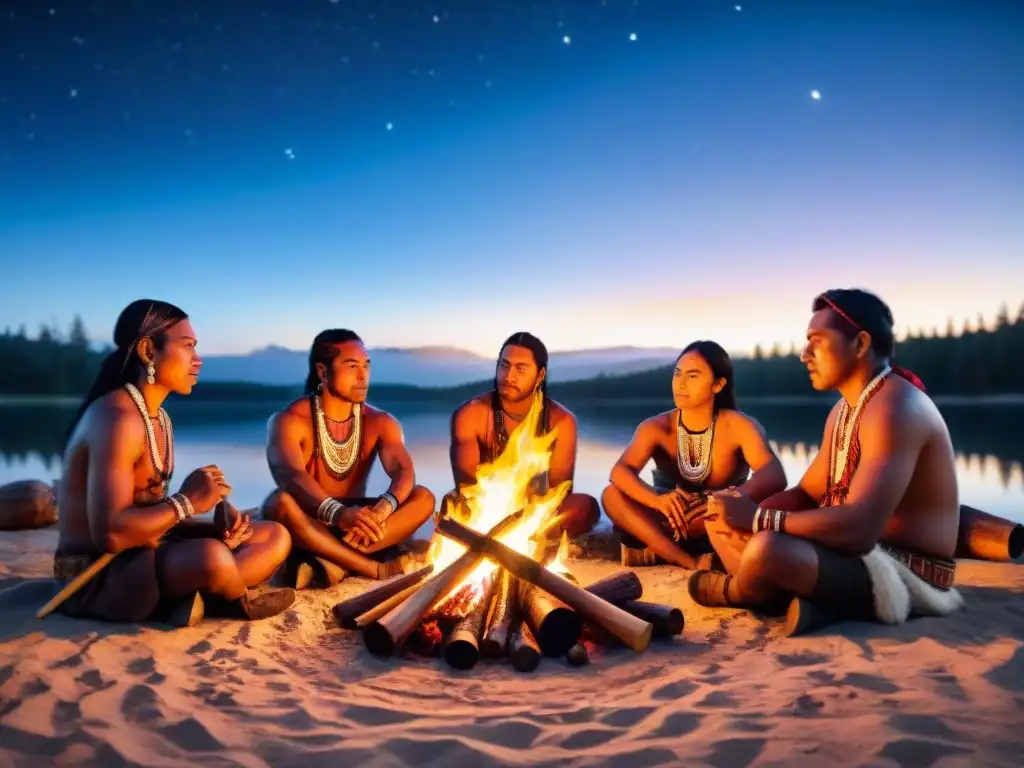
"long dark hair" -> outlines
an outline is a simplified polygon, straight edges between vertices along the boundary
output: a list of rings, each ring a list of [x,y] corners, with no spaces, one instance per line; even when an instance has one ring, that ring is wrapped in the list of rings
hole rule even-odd
[[[689,352],[695,352],[701,356],[711,369],[714,380],[725,379],[725,386],[714,396],[714,406],[716,411],[723,409],[737,410],[737,405],[734,384],[734,377],[732,361],[727,352],[718,343],[708,340],[699,340],[693,342],[683,349],[676,362]]]
[[[548,378],[546,374],[549,360],[549,354],[546,346],[539,338],[528,332],[521,331],[513,334],[505,340],[499,351],[499,362],[495,365],[500,364],[501,350],[510,345],[518,346],[528,349],[532,354],[538,370],[538,376],[544,370],[545,376],[540,385],[543,409],[538,428],[543,431],[547,430],[548,408],[548,396],[547,392]],[[501,408],[496,371],[493,385],[492,404],[495,414]]]
[[[65,435],[64,448],[81,418],[90,405],[103,396],[129,382],[136,382],[142,374],[143,364],[136,350],[138,342],[144,338],[150,338],[158,350],[166,343],[166,333],[172,326],[189,317],[181,308],[163,301],[150,299],[139,299],[131,303],[120,313],[115,324],[113,338],[115,349],[106,356],[102,362],[93,385],[83,400]]]
[[[316,336],[311,346],[308,365],[308,372],[304,388],[305,394],[311,394],[319,388],[320,378],[316,370],[316,366],[319,362],[327,366],[338,354],[337,345],[353,341],[362,343],[362,339],[353,331],[346,329],[329,329],[321,332]]]

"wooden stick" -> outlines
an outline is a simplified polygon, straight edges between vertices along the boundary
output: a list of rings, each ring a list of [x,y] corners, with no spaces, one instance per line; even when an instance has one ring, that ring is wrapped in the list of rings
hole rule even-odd
[[[651,623],[653,627],[652,637],[662,639],[682,634],[685,621],[682,611],[674,606],[631,600],[621,604],[622,608],[633,615]]]
[[[505,569],[501,569],[501,575],[486,620],[480,650],[485,657],[497,658],[506,654],[509,634],[512,627],[518,596],[518,580]]]
[[[534,561],[487,535],[481,534],[450,519],[441,519],[437,525],[437,530],[467,546],[477,548],[521,579],[536,585],[565,603],[587,619],[603,627],[638,652],[642,652],[650,643],[653,628],[650,623],[637,618],[611,603],[577,586]]]
[[[555,657],[564,655],[577,641],[582,630],[582,622],[578,614],[562,601],[533,584],[520,582],[519,606],[524,618],[536,639],[541,650],[546,656]]]
[[[423,582],[418,582],[407,587],[400,592],[390,597],[357,617],[353,623],[356,629],[362,629],[369,625],[401,603],[421,587]]]
[[[628,600],[636,600],[642,597],[643,591],[641,582],[635,572],[628,570],[622,570],[603,578],[585,587],[586,591],[612,603],[619,604]]]
[[[1024,526],[966,505],[961,505],[957,547],[954,557],[959,558],[1001,562],[1017,561],[1024,553]]]
[[[37,611],[36,615],[37,619],[43,619],[76,593],[109,564],[116,555],[112,553],[104,553],[86,569],[79,574],[59,591],[53,598]]]
[[[355,621],[358,617],[382,602],[401,592],[408,587],[420,583],[433,571],[433,564],[428,564],[414,572],[406,574],[398,574],[376,585],[357,595],[340,602],[333,606],[332,611],[339,624],[346,629],[357,629]]]
[[[475,568],[483,557],[482,551],[477,546],[469,546],[467,551],[444,569],[422,584],[418,590],[402,603],[394,607],[391,611],[365,627],[363,634],[364,643],[370,652],[379,656],[390,656],[405,642],[431,608]],[[488,535],[500,535],[521,520],[521,513],[515,513],[493,527]]]
[[[541,654],[538,644],[527,624],[520,617],[515,624],[509,638],[509,656],[512,666],[520,672],[531,672],[536,669],[540,662]]]
[[[455,626],[449,635],[444,648],[444,656],[449,665],[456,669],[466,670],[475,666],[480,656],[480,640],[487,612],[490,607],[497,583],[492,580],[485,587],[483,594],[474,609]]]

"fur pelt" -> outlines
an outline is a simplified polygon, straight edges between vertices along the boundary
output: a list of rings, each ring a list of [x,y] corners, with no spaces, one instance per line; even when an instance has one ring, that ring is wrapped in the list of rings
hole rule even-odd
[[[911,616],[946,616],[962,608],[964,604],[963,597],[955,588],[944,591],[936,588],[919,577],[908,568],[876,546],[872,551],[862,557],[870,575],[873,589],[875,614],[878,621],[888,624],[902,624]]]

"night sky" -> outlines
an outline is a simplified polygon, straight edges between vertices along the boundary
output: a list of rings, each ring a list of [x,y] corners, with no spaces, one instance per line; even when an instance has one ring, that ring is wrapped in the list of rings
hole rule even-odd
[[[714,2],[707,0],[598,0],[531,4],[524,0],[463,0],[437,3],[310,0],[1,1],[0,22],[0,326],[67,324],[80,312],[92,336],[106,341],[122,305],[141,296],[172,300],[191,314],[206,352],[242,352],[273,343],[302,349],[325,326],[352,326],[373,346],[455,345],[490,355],[512,330],[533,330],[554,350],[626,344],[681,347],[696,337],[712,337],[736,352],[802,337],[813,295],[829,287],[859,285],[878,291],[892,306],[901,328],[944,324],[1024,301],[1024,4],[1010,0]]]

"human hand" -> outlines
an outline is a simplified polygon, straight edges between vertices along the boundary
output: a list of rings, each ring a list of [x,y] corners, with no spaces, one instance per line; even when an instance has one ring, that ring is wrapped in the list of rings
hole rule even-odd
[[[180,492],[188,498],[197,514],[208,512],[219,502],[230,494],[231,487],[224,478],[223,472],[215,465],[208,465],[195,470],[186,477],[182,484]]]
[[[384,524],[378,520],[371,507],[346,506],[342,508],[336,524],[340,528],[349,532],[344,538],[345,543],[352,543],[355,547],[357,539],[364,539],[363,546],[368,546],[380,540],[384,534]],[[351,542],[348,537],[352,537]]]
[[[686,518],[686,501],[681,491],[675,488],[658,496],[655,509],[665,516],[672,528],[675,541],[685,537],[687,525]]]
[[[368,511],[376,520],[382,531],[386,530],[386,521],[393,512],[390,504],[383,500],[380,500],[372,506],[363,507],[363,511]],[[350,530],[343,539],[344,543],[354,547],[358,550],[362,551],[368,548],[372,542],[364,535],[355,530]]]
[[[254,532],[252,527],[250,515],[243,513],[237,513],[236,509],[236,514],[232,526],[224,530],[222,534],[224,542],[230,550],[234,550],[243,544],[251,538]]]
[[[708,510],[707,519],[713,521],[720,518],[733,530],[747,533],[752,532],[754,515],[758,505],[747,496],[741,494],[733,489],[727,489],[711,495],[708,501]]]

